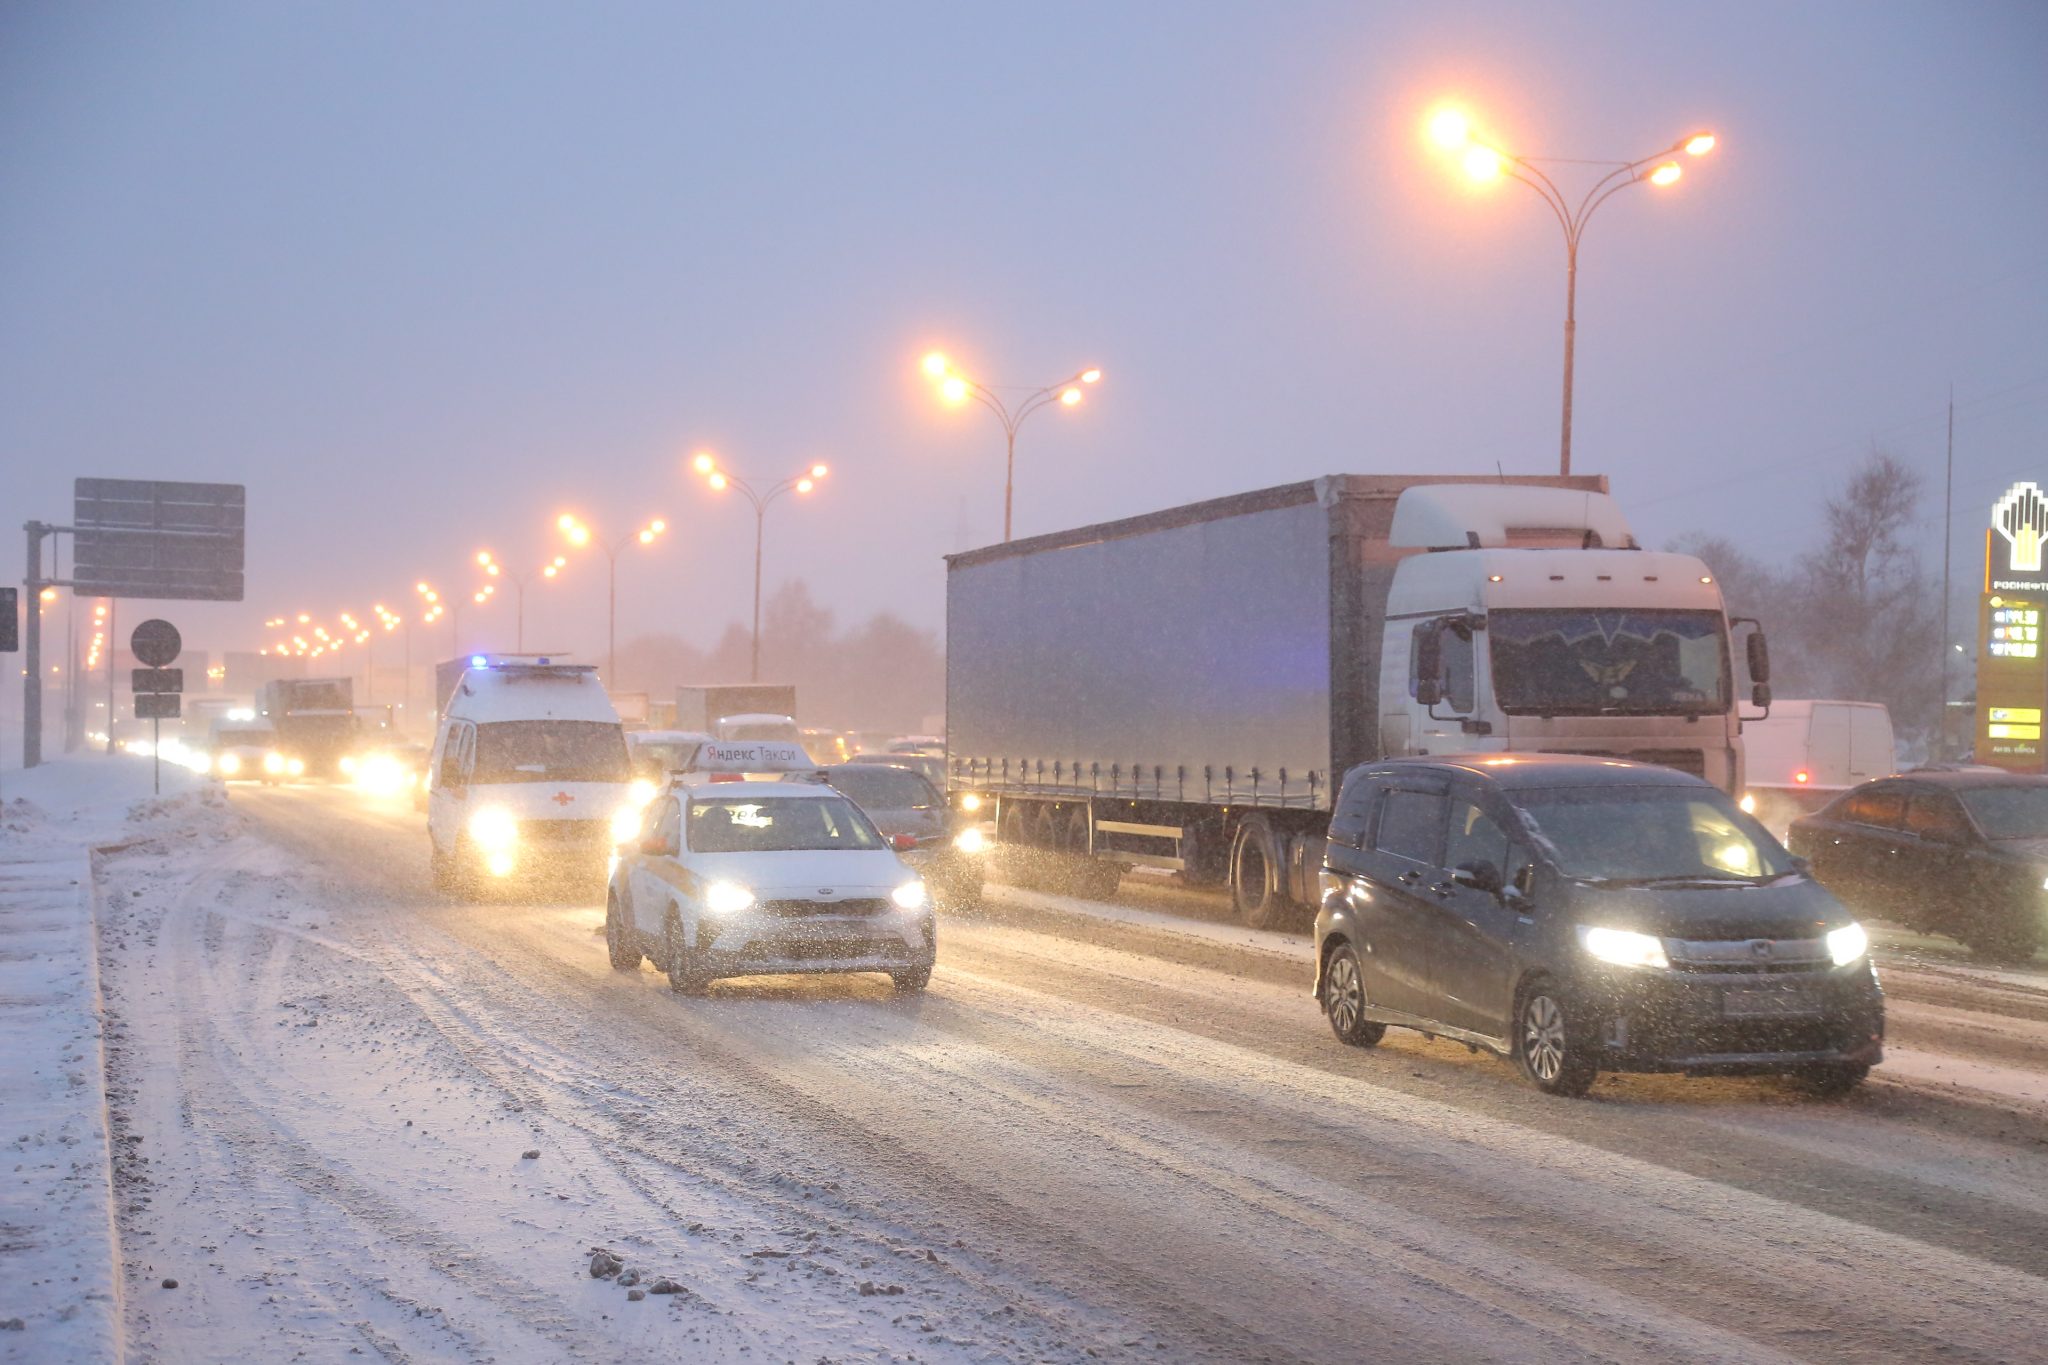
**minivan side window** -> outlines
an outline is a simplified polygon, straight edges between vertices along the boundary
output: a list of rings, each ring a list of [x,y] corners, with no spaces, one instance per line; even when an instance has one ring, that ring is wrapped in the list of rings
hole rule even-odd
[[[1328,826],[1328,839],[1352,848],[1362,848],[1373,798],[1379,789],[1373,781],[1364,778],[1345,783],[1340,793],[1338,804]]]
[[[1380,801],[1378,824],[1374,845],[1377,850],[1430,866],[1440,866],[1446,797],[1442,793],[1390,787]]]

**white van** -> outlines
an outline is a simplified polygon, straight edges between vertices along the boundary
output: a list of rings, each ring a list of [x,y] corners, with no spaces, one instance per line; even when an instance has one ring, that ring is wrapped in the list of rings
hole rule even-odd
[[[434,880],[441,889],[463,889],[480,882],[567,877],[602,887],[613,847],[635,833],[653,784],[632,779],[623,725],[592,666],[528,661],[494,661],[478,655],[464,672],[444,706],[428,770],[428,811]]]
[[[1742,722],[1747,782],[1743,805],[1781,837],[1792,819],[1818,809],[1844,790],[1897,771],[1893,729],[1886,706],[1879,703],[1839,700],[1774,700],[1766,719]]]

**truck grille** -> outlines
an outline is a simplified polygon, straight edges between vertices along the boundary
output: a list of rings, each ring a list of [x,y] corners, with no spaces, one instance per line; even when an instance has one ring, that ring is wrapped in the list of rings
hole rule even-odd
[[[883,898],[858,898],[835,901],[820,901],[796,899],[769,900],[761,904],[761,912],[767,916],[783,918],[802,918],[820,916],[868,917],[883,914],[888,910],[890,902]]]

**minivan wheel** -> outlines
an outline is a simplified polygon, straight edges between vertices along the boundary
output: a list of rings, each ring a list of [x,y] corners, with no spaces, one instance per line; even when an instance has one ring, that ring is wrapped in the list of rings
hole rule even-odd
[[[1586,1037],[1562,991],[1549,981],[1539,981],[1526,991],[1518,1014],[1515,1042],[1515,1057],[1527,1080],[1546,1093],[1574,1097],[1587,1093],[1598,1070],[1589,1056]]]
[[[1323,1007],[1334,1034],[1342,1043],[1357,1047],[1373,1047],[1382,1041],[1387,1026],[1365,1018],[1366,999],[1359,959],[1350,943],[1342,943],[1332,950],[1324,972]]]
[[[610,963],[614,970],[623,972],[638,971],[643,955],[637,943],[633,939],[633,929],[625,920],[615,896],[608,895],[605,925],[606,939]]]

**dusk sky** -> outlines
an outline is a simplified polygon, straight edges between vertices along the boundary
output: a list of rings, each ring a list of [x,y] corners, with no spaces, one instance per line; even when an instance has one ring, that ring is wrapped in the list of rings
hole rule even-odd
[[[1078,410],[1039,413],[1019,439],[1017,534],[1031,534],[1326,473],[1555,471],[1564,253],[1556,222],[1521,185],[1473,189],[1423,139],[1427,111],[1454,96],[1500,144],[1530,155],[1627,160],[1709,127],[1721,144],[1670,189],[1632,188],[1599,211],[1582,254],[1575,466],[1606,475],[1645,542],[1708,531],[1781,561],[1810,545],[1821,499],[1875,442],[1926,472],[1935,497],[1915,539],[1937,555],[1944,404],[1957,397],[1957,572],[1974,574],[1985,510],[2007,482],[2048,476],[2048,16],[2042,4],[1408,5],[11,5],[0,27],[0,445],[11,575],[24,518],[67,521],[76,475],[244,481],[251,511],[246,604],[172,609],[198,647],[254,647],[264,616],[406,604],[418,578],[467,593],[479,546],[515,563],[558,552],[554,515],[571,509],[613,535],[660,514],[672,535],[621,564],[621,636],[667,629],[704,642],[748,610],[752,517],[687,473],[696,448],[770,479],[822,458],[834,467],[823,490],[770,513],[768,584],[799,577],[847,624],[884,607],[930,629],[943,620],[943,554],[1001,536],[1002,436],[988,412],[939,406],[916,364],[934,346],[996,384],[1045,384],[1094,363],[1106,376]],[[603,565],[593,559],[529,596],[528,643],[602,651]],[[478,622],[509,648],[509,605]]]

